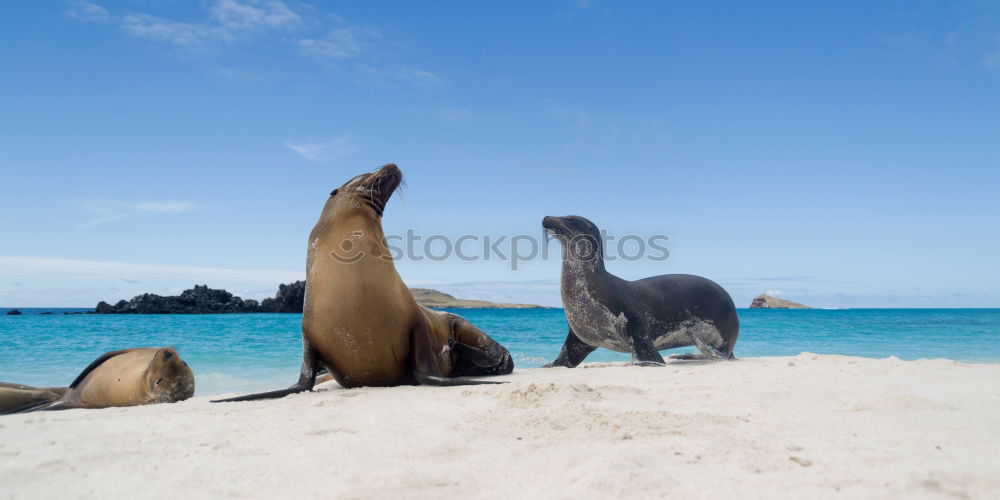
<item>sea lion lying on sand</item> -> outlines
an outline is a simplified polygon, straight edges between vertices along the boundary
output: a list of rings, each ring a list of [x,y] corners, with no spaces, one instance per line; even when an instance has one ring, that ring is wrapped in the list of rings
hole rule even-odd
[[[391,386],[407,384],[462,385],[491,382],[455,379],[454,377],[509,374],[513,369],[513,361],[505,348],[460,316],[419,306],[396,271],[383,231],[381,221],[385,205],[402,180],[402,173],[395,165],[389,164],[372,173],[358,175],[331,193],[309,238],[306,267],[307,281],[302,325],[303,359],[299,381],[286,389],[228,399],[223,401],[238,401],[279,397],[312,389],[319,369],[324,367],[339,384],[347,388],[365,386]]]
[[[50,401],[43,401],[12,411],[19,412],[81,408],[98,408],[140,405],[181,401],[190,398],[194,392],[194,376],[190,367],[184,362],[172,347],[158,348],[139,348],[108,352],[99,357],[81,372],[64,393]]]

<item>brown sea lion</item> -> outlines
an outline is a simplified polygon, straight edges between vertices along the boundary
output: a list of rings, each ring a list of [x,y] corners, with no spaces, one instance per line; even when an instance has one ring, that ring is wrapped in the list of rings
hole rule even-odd
[[[331,193],[309,238],[306,265],[307,281],[303,317],[303,360],[299,381],[287,389],[223,400],[236,401],[279,397],[312,389],[319,369],[324,367],[343,387],[390,386],[409,384],[460,385],[491,382],[453,379],[457,377],[509,374],[513,369],[513,361],[505,348],[460,316],[419,306],[396,271],[383,232],[381,221],[385,205],[402,180],[402,173],[395,165],[389,164],[372,173],[358,175]]]
[[[67,391],[53,401],[21,409],[16,411],[59,410],[77,408],[99,408],[140,405],[182,401],[192,396],[194,392],[194,376],[190,367],[184,362],[173,348],[139,348],[108,352],[98,358],[82,371],[70,385]]]
[[[4,414],[27,406],[56,400],[64,394],[68,388],[64,387],[58,387],[42,388],[23,385],[0,382],[0,414]]]

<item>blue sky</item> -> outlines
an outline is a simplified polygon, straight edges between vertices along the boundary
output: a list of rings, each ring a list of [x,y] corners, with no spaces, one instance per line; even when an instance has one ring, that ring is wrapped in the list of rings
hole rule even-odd
[[[669,260],[609,263],[609,270],[629,279],[664,273],[698,273],[722,283],[741,307],[763,291],[822,307],[1000,307],[1000,196],[1000,4],[976,2],[635,2],[625,1],[477,2],[136,1],[0,3],[0,163],[3,189],[0,240],[0,306],[88,306],[145,292],[172,293],[200,282],[255,298],[272,294],[278,282],[303,277],[306,237],[329,191],[357,173],[394,161],[408,176],[408,186],[386,209],[387,233],[539,235],[543,215],[583,214],[613,234],[668,235]],[[550,257],[511,270],[508,262],[400,261],[397,266],[406,281],[476,298],[558,305],[559,263]]]

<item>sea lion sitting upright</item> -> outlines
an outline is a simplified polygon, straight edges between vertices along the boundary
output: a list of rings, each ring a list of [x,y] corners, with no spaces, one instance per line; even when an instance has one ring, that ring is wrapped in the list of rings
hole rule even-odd
[[[631,354],[634,364],[645,366],[663,366],[664,362],[658,350],[695,345],[701,354],[674,356],[681,359],[734,359],[733,350],[739,331],[739,322],[734,303],[728,293],[716,283],[698,276],[680,274],[662,275],[635,281],[626,281],[607,272],[604,266],[602,240],[598,226],[580,216],[554,217],[543,218],[543,227],[563,245],[563,263],[561,275],[561,290],[565,313],[570,330],[558,358],[546,367],[560,366],[574,367],[598,347]]]
[[[60,397],[50,402],[44,402],[14,410],[16,412],[81,408],[99,408],[140,405],[181,401],[190,398],[194,392],[194,376],[190,367],[184,362],[173,348],[139,348],[108,352],[99,357],[83,370]]]
[[[382,228],[381,219],[387,202],[402,180],[402,172],[390,163],[371,173],[358,175],[331,193],[309,238],[306,267],[307,280],[302,325],[303,361],[298,382],[286,389],[222,400],[239,401],[280,397],[313,389],[319,368],[325,368],[339,384],[347,388],[366,386],[392,386],[408,384],[459,385],[490,382],[457,380],[452,377],[509,374],[513,369],[513,361],[505,348],[460,316],[419,306],[396,271]]]

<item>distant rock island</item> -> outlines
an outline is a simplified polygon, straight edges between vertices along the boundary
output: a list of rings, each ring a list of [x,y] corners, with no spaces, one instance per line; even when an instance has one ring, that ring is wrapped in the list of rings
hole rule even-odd
[[[97,304],[94,313],[99,314],[197,314],[230,313],[302,313],[305,291],[305,281],[298,281],[290,284],[281,284],[274,298],[268,298],[259,302],[252,299],[243,299],[225,290],[210,288],[206,285],[195,285],[194,288],[183,291],[180,296],[163,296],[148,293],[136,296],[129,300],[121,300],[113,305],[103,301]],[[438,308],[538,308],[542,306],[523,304],[500,304],[484,301],[464,300],[430,289],[415,288],[410,290],[418,303],[427,307]]]
[[[765,293],[755,297],[749,307],[752,308],[763,308],[786,309],[810,309],[811,307],[802,304],[787,300],[774,297]]]
[[[538,305],[526,304],[496,303],[485,301],[458,299],[448,294],[431,289],[419,288],[411,288],[410,290],[417,303],[426,307],[437,308],[508,308],[513,309],[542,308]]]

